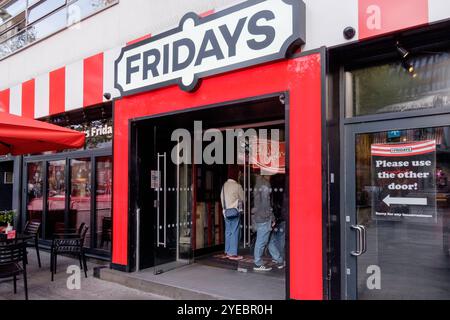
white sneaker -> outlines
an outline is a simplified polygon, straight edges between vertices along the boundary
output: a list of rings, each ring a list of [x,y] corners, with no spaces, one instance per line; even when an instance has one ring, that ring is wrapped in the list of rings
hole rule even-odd
[[[270,271],[273,269],[270,267],[268,267],[264,265],[258,266],[255,265],[253,269],[255,271],[261,271],[265,272]]]

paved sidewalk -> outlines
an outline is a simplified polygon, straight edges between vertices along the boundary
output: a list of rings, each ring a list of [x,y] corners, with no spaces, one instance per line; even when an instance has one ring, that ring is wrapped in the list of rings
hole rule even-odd
[[[70,258],[62,257],[58,257],[58,269],[55,277],[55,281],[51,283],[50,262],[50,256],[48,252],[41,251],[41,256],[42,268],[38,269],[36,254],[33,249],[29,249],[29,263],[27,267],[28,275],[29,300],[156,300],[167,299],[160,296],[130,288],[117,284],[101,280],[93,277],[93,267],[98,265],[88,261],[88,278],[85,278],[82,270],[81,290],[69,290],[67,287],[67,280],[70,275],[66,273],[67,267],[71,265],[78,265],[78,261]],[[17,294],[13,295],[13,285],[12,280],[0,279],[0,300],[24,300],[23,279],[20,277],[17,284]]]

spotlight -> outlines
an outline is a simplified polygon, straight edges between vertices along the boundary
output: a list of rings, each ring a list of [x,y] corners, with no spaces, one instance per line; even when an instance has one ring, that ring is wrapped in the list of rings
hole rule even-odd
[[[402,59],[406,59],[410,54],[410,52],[401,46],[400,45],[398,41],[396,44],[397,53],[398,52]]]
[[[111,101],[111,94],[109,92],[105,92],[107,93],[104,93],[104,98],[109,101],[110,99]]]
[[[414,75],[415,74],[415,70],[414,66],[410,63],[406,61],[403,61],[402,64],[403,68],[409,72],[409,73]]]

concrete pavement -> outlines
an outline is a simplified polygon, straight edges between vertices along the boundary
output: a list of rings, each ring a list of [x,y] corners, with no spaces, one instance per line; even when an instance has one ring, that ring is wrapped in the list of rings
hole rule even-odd
[[[67,257],[58,257],[58,269],[55,277],[55,281],[51,283],[50,262],[50,256],[48,252],[41,251],[41,256],[42,268],[38,269],[36,254],[33,249],[28,249],[29,263],[27,267],[28,275],[29,300],[155,300],[168,299],[163,297],[153,294],[126,287],[118,284],[105,281],[93,277],[93,268],[100,265],[92,262],[88,262],[88,278],[85,278],[83,271],[81,274],[81,288],[78,290],[70,290],[67,286],[67,280],[70,275],[65,272],[70,265],[78,265],[78,261]],[[13,295],[13,284],[12,280],[8,280],[0,279],[0,300],[24,300],[23,280],[20,276],[17,287],[17,294]]]

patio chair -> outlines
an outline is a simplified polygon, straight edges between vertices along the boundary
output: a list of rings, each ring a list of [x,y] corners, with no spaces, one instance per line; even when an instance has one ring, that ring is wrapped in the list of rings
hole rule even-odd
[[[37,254],[38,264],[39,268],[41,268],[41,264],[39,248],[38,241],[39,243],[39,234],[41,226],[41,223],[37,221],[28,221],[26,224],[23,234],[28,236],[32,236],[34,241],[33,245],[35,249]]]
[[[24,287],[25,293],[25,299],[28,300],[27,274],[26,267],[26,249],[27,245],[25,241],[15,242],[6,243],[0,246],[0,279],[13,278],[14,286],[14,294],[18,293],[17,292],[17,275],[23,274]]]
[[[102,222],[102,232],[101,239],[100,248],[103,248],[105,243],[108,245],[111,241],[112,229],[112,221],[110,217],[103,217]]]
[[[51,251],[51,259],[50,263],[51,273],[51,281],[55,280],[54,279],[54,275],[57,270],[57,256],[61,254],[75,256],[79,259],[80,269],[84,270],[85,276],[87,279],[87,266],[84,247],[84,243],[87,232],[89,228],[84,225],[80,233],[69,233],[55,234],[52,242]]]

